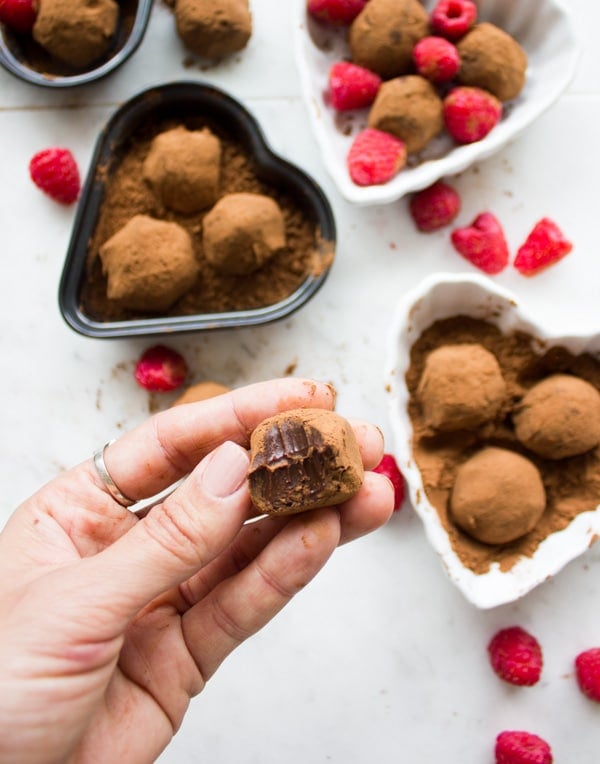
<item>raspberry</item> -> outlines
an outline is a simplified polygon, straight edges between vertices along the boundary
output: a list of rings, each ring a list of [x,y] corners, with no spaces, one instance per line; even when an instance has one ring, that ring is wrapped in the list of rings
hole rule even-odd
[[[391,134],[372,128],[367,128],[356,135],[347,157],[347,165],[352,179],[357,185],[364,186],[381,184],[385,183],[395,176],[405,165],[407,155],[405,143]]]
[[[578,684],[582,692],[590,699],[596,702],[600,703],[600,647],[586,650],[578,655],[575,660],[576,676]]]
[[[474,265],[488,274],[496,274],[503,270],[508,263],[509,253],[503,230],[497,218],[491,213],[486,212],[477,216],[470,226],[453,230],[451,237],[452,243],[457,251]]]
[[[537,735],[523,731],[503,731],[496,737],[495,754],[496,764],[552,764],[553,758],[551,749],[547,742]]]
[[[463,36],[473,25],[477,17],[477,8],[474,2],[470,0],[439,0],[430,15],[430,25],[433,32],[437,33],[450,40],[456,40]]]
[[[499,121],[502,115],[502,103],[490,93],[480,88],[464,86],[460,86],[453,89],[446,97],[443,103],[445,125],[448,131],[455,141],[462,144],[475,142],[485,137]]]
[[[351,24],[355,17],[360,13],[368,0],[307,0],[307,11],[314,17],[329,24],[346,26]]]
[[[488,644],[488,651],[493,671],[503,680],[511,684],[521,686],[532,686],[539,681],[542,669],[543,661],[541,648],[536,638],[520,627],[516,626],[498,631]]]
[[[176,350],[160,345],[156,345],[146,350],[137,362],[134,375],[137,382],[147,390],[157,392],[166,392],[174,390],[181,386],[185,380],[188,370],[185,360]]]
[[[455,77],[460,67],[460,56],[455,44],[441,37],[429,36],[423,38],[417,42],[413,49],[413,59],[419,74],[434,83],[441,83],[449,81]]]
[[[11,29],[17,32],[26,34],[31,32],[36,19],[38,8],[38,3],[34,0],[0,0],[0,23],[4,24]]]
[[[398,511],[402,505],[405,493],[404,478],[398,467],[394,456],[390,454],[384,454],[379,464],[372,470],[377,473],[382,474],[389,478],[394,487],[394,511]]]
[[[81,185],[79,171],[75,160],[72,154],[68,149],[60,148],[49,148],[36,153],[30,161],[29,166],[30,177],[40,189],[54,200],[67,205],[75,202],[78,197]]]
[[[418,229],[424,232],[431,232],[450,224],[455,218],[460,210],[461,204],[460,196],[453,188],[444,182],[438,181],[431,186],[413,195],[409,205],[411,215]]]
[[[332,106],[339,111],[343,111],[367,107],[373,102],[381,84],[381,78],[376,74],[365,68],[355,64],[341,61],[333,64],[329,74],[329,92]]]
[[[556,224],[550,218],[544,218],[537,222],[524,243],[518,250],[514,263],[515,268],[522,274],[526,276],[534,275],[560,260],[572,250],[573,246],[571,242],[566,239]]]

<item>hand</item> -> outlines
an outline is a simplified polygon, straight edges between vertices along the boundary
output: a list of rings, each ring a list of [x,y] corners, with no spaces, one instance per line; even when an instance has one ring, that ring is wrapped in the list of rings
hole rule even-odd
[[[358,537],[384,524],[392,512],[393,491],[385,477],[367,471],[360,493],[338,508],[326,508],[286,518],[265,518],[244,526],[252,511],[246,483],[248,436],[260,421],[280,411],[300,407],[333,408],[334,396],[330,386],[309,381],[286,379],[252,385],[208,401],[175,407],[155,416],[105,449],[105,463],[115,483],[125,495],[137,500],[150,497],[189,473],[181,485],[142,520],[112,499],[90,459],[49,483],[17,509],[0,536],[0,760],[4,763],[33,764],[37,762],[151,762],[160,754],[180,725],[191,696],[198,694],[226,656],[239,644],[266,624],[320,569],[338,544]],[[383,443],[379,431],[369,424],[354,422],[365,468],[372,469],[382,457]]]

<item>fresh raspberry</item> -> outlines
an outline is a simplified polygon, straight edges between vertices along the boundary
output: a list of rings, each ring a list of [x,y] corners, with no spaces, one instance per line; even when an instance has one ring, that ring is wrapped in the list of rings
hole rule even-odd
[[[471,226],[455,229],[451,235],[452,243],[457,251],[474,265],[486,273],[495,274],[503,270],[508,263],[509,257],[508,248],[502,227],[497,219],[492,213],[484,212],[476,217]]]
[[[547,742],[537,735],[523,731],[503,731],[496,737],[495,754],[496,764],[552,764],[553,758],[551,749]]]
[[[394,511],[398,511],[403,504],[405,493],[404,478],[398,467],[397,463],[393,455],[389,454],[384,454],[379,464],[374,468],[374,472],[384,475],[390,479],[394,487]]]
[[[430,15],[430,25],[433,32],[437,33],[450,40],[456,40],[463,36],[475,23],[477,16],[477,8],[474,2],[470,0],[439,0]]]
[[[332,65],[329,75],[329,94],[333,108],[339,111],[343,111],[367,107],[373,102],[381,84],[381,79],[378,75],[363,67],[349,62],[340,61]]]
[[[600,647],[589,649],[579,654],[575,660],[576,676],[578,684],[582,692],[590,699],[596,702],[600,703]]]
[[[441,83],[449,81],[455,77],[460,67],[460,56],[458,50],[454,44],[443,37],[427,36],[418,41],[413,49],[413,59],[418,72],[422,76],[434,83]]]
[[[37,0],[0,0],[0,23],[4,24],[11,29],[17,32],[26,34],[31,32],[36,19],[38,8]]]
[[[334,25],[340,25],[345,26],[350,25],[356,16],[362,11],[368,0],[307,0],[307,9],[310,14],[319,20]]]
[[[536,638],[520,627],[516,626],[501,630],[494,635],[488,645],[488,651],[493,671],[503,680],[511,684],[521,686],[531,686],[537,683],[540,678],[543,664],[543,660],[541,648]]]
[[[560,260],[572,250],[573,246],[571,242],[565,238],[558,226],[550,218],[543,218],[538,221],[522,246],[518,249],[514,265],[520,273],[526,276],[534,275]]]
[[[382,184],[387,182],[395,176],[405,165],[407,156],[406,147],[403,141],[388,133],[372,128],[367,128],[357,134],[350,148],[347,158],[347,164],[351,178],[357,185],[364,186]]]
[[[409,204],[410,213],[418,229],[424,232],[429,232],[437,230],[451,223],[460,211],[461,203],[460,197],[455,189],[442,181],[438,181],[431,186],[413,195]]]
[[[446,97],[443,102],[444,118],[446,128],[455,141],[462,144],[471,143],[482,139],[496,126],[502,115],[502,103],[490,93],[482,89],[474,87],[461,86],[453,89]]]
[[[79,195],[81,185],[79,172],[77,164],[72,154],[68,149],[60,148],[49,148],[36,153],[30,161],[29,166],[30,177],[37,186],[54,200],[67,205],[75,202]]]
[[[146,350],[137,362],[135,369],[135,379],[141,386],[150,391],[159,392],[166,392],[174,390],[181,386],[185,380],[188,370],[185,360],[176,350],[160,345],[156,345]]]

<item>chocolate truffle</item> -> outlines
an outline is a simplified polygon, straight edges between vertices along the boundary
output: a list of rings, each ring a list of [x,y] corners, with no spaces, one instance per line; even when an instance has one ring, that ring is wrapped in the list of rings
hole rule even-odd
[[[485,22],[473,27],[457,44],[461,62],[457,78],[462,84],[481,88],[490,92],[503,102],[516,97],[521,91],[525,83],[527,64],[527,55],[515,39],[504,31],[491,23]]]
[[[425,423],[430,427],[442,431],[476,428],[495,417],[499,412],[506,398],[506,385],[496,357],[481,345],[474,343],[440,346],[428,355],[417,391],[421,403]]]
[[[144,178],[165,206],[170,209],[185,214],[190,214],[213,205],[218,197],[221,161],[221,142],[209,129],[191,131],[182,126],[158,134],[153,140],[143,166]]]
[[[374,71],[385,79],[395,77],[413,70],[412,54],[415,43],[429,33],[429,24],[427,11],[418,0],[370,0],[354,20],[349,31],[349,43],[353,62]]]
[[[206,259],[219,272],[235,275],[245,275],[258,269],[286,246],[284,217],[278,204],[271,197],[252,193],[236,193],[223,196],[207,214],[203,221],[203,246]]]
[[[408,153],[420,152],[444,127],[443,110],[443,103],[432,84],[420,75],[408,75],[390,80],[382,84],[369,113],[368,120],[369,127],[378,129],[392,134],[404,141]]]
[[[194,402],[202,401],[227,393],[230,389],[222,384],[210,381],[205,381],[189,386],[172,404],[172,406],[181,405]]]
[[[217,59],[225,57],[244,48],[252,34],[252,20],[248,0],[175,0],[175,17],[177,31],[186,47],[198,55],[208,58]]]
[[[97,60],[109,50],[115,34],[119,16],[119,7],[115,0],[40,0],[38,13],[32,32],[34,39],[55,58],[75,68],[84,68]]]
[[[160,221],[144,215],[137,215],[100,247],[99,253],[103,271],[107,276],[107,295],[109,299],[118,300],[129,309],[150,312],[165,311],[194,284],[199,270],[193,250],[191,238],[185,229],[176,223]]]
[[[536,454],[549,459],[561,459],[582,454],[595,448],[600,444],[600,394],[594,386],[580,378],[564,374],[555,374],[534,385],[525,395],[513,414],[513,420],[516,435],[520,442]]]
[[[358,445],[351,425],[342,417],[332,412],[319,409],[299,409],[280,413],[262,422],[253,432],[251,438],[251,462],[248,475],[250,494],[255,507],[261,512],[276,515],[286,515],[342,503],[355,494],[363,484],[364,472]]]
[[[546,504],[545,489],[539,472],[533,463],[519,454],[502,448],[487,447],[477,453],[459,468],[450,498],[451,517],[458,526],[472,537],[486,544],[504,544],[514,541],[533,529],[543,514]]]

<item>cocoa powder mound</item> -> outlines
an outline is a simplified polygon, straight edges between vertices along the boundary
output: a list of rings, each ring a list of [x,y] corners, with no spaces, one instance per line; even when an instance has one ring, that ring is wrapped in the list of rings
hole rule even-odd
[[[578,514],[595,509],[600,503],[600,446],[582,455],[558,460],[542,458],[525,448],[516,437],[511,416],[528,390],[541,380],[552,374],[570,374],[585,380],[600,391],[600,360],[589,354],[574,355],[561,346],[545,347],[539,339],[520,331],[504,335],[495,325],[462,315],[448,319],[437,321],[424,331],[411,349],[411,364],[405,377],[410,396],[408,411],[413,427],[413,456],[422,476],[425,493],[448,533],[453,549],[464,565],[478,574],[486,573],[493,562],[497,562],[503,571],[510,569],[522,556],[532,556],[538,546],[549,534],[564,529]],[[509,449],[526,457],[539,469],[546,493],[547,503],[545,511],[533,530],[514,542],[494,545],[481,543],[460,530],[451,520],[449,512],[449,499],[459,467],[482,448],[490,446]],[[505,401],[497,416],[477,429],[446,433],[434,433],[424,420],[417,390],[428,353],[445,344],[478,343],[495,355],[499,363],[507,388]]]

